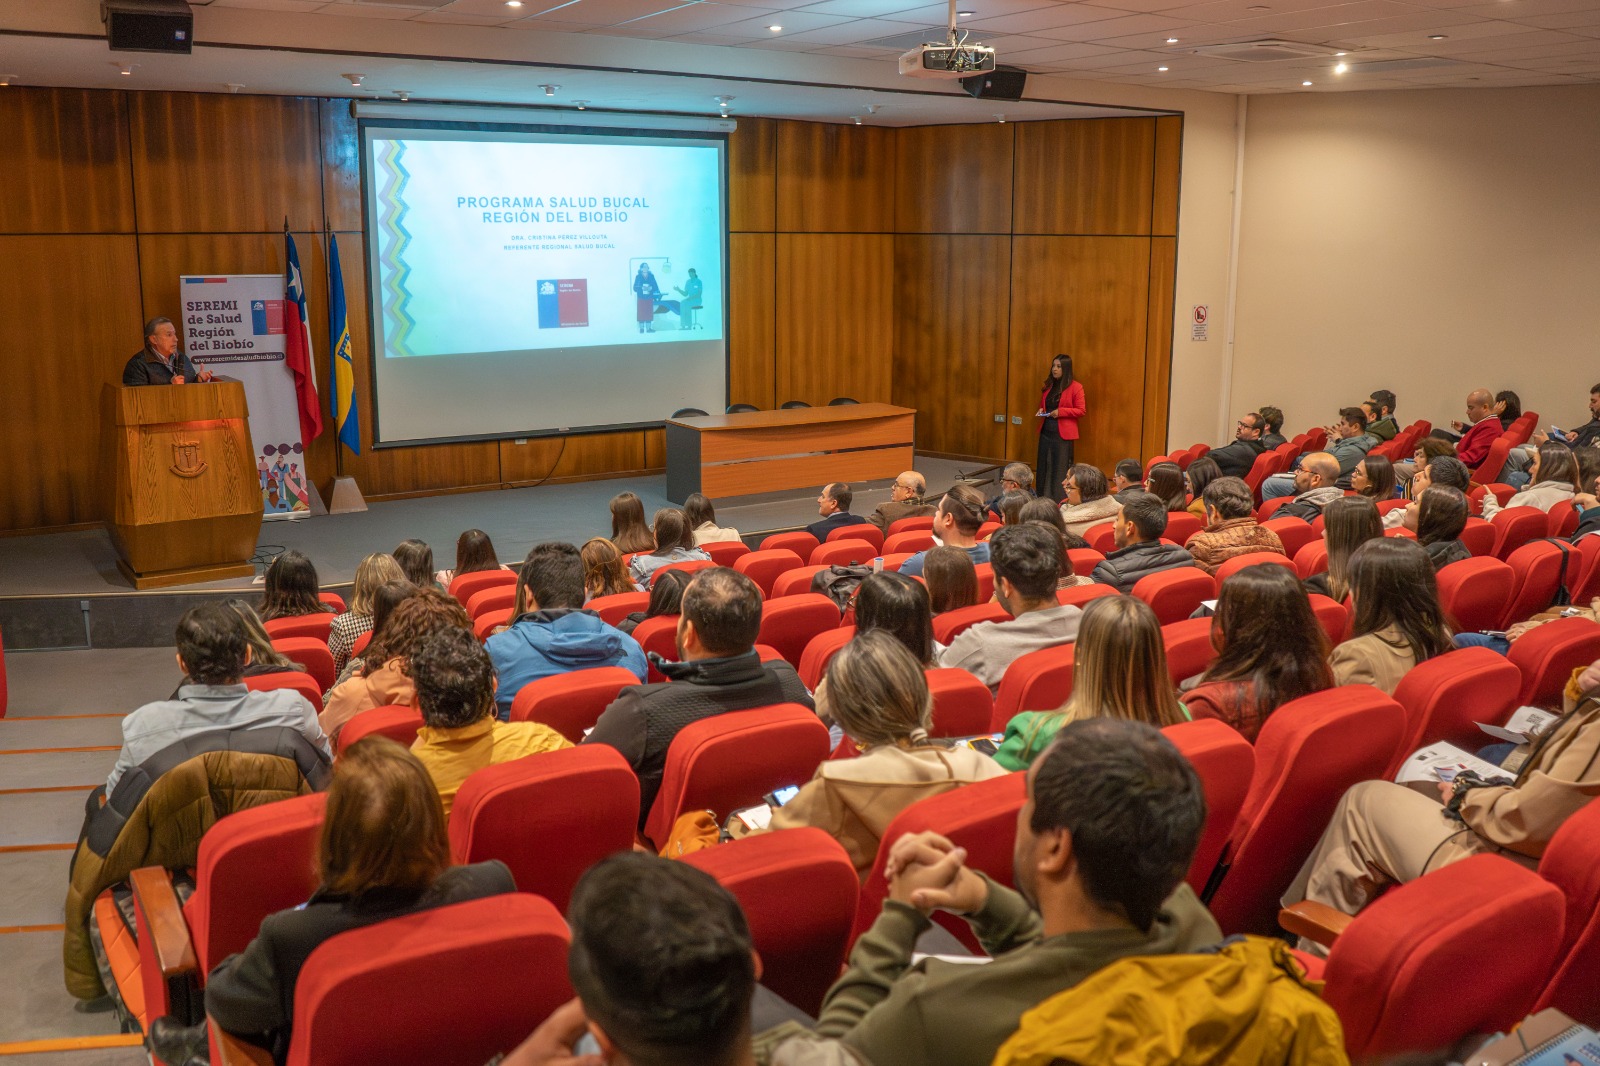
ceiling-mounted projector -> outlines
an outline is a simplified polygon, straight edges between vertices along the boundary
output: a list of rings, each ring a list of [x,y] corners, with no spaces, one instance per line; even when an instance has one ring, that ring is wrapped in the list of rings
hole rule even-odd
[[[995,49],[979,44],[974,45],[926,43],[903,53],[899,59],[899,73],[904,76],[943,79],[955,79],[988,72],[995,70]]]

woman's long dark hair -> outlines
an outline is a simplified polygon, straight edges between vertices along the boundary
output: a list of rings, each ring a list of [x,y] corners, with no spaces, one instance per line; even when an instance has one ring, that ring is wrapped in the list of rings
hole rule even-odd
[[[1342,601],[1349,592],[1349,561],[1354,552],[1367,541],[1383,538],[1383,525],[1375,504],[1371,499],[1363,496],[1351,496],[1332,500],[1323,511],[1328,565],[1327,571],[1329,592],[1333,599]]]
[[[282,553],[273,560],[265,574],[262,606],[258,614],[262,621],[334,611],[319,599],[319,580],[313,562],[301,552],[291,549]]]
[[[1383,456],[1368,454],[1360,461],[1365,467],[1368,489],[1360,494],[1376,501],[1389,500],[1395,498],[1396,477],[1391,461]]]
[[[487,533],[478,529],[470,529],[462,533],[458,538],[454,576],[470,573],[495,570],[501,567],[491,540]]]
[[[1059,405],[1061,395],[1073,381],[1073,367],[1071,355],[1059,354],[1052,361],[1050,374],[1048,372],[1043,386],[1047,393],[1045,409],[1054,411]],[[1059,381],[1053,377],[1053,369],[1058,362],[1062,367],[1063,372]]]
[[[1162,462],[1154,465],[1151,469],[1147,479],[1148,490],[1162,500],[1167,511],[1172,512],[1185,511],[1188,505],[1187,492],[1187,484],[1183,471],[1176,463]]]
[[[1189,491],[1194,500],[1200,500],[1206,487],[1213,481],[1222,476],[1220,466],[1207,456],[1202,456],[1191,463],[1186,473],[1189,484]]]
[[[931,601],[928,589],[915,580],[895,572],[888,571],[868,576],[859,587],[855,600],[857,634],[882,629],[897,638],[924,667],[933,664],[933,638]]]
[[[1426,550],[1416,542],[1401,538],[1382,537],[1362,545],[1350,559],[1350,583],[1355,609],[1351,638],[1363,636],[1391,626],[1396,627],[1418,663],[1453,649],[1452,636],[1439,603],[1435,571]]]
[[[1468,519],[1468,498],[1458,489],[1451,486],[1431,485],[1419,496],[1416,531],[1417,543],[1425,547],[1435,543],[1459,539]]]
[[[686,499],[682,509],[691,531],[698,529],[701,525],[709,523],[715,526],[716,518],[712,502],[701,493],[692,493]]]
[[[639,497],[630,490],[616,495],[610,502],[610,511],[612,519],[612,541],[622,553],[649,552],[654,546],[654,540],[650,528],[646,523],[643,505]]]
[[[1251,681],[1261,719],[1286,702],[1333,686],[1334,679],[1327,660],[1329,640],[1318,622],[1306,593],[1292,569],[1280,566],[1253,566],[1237,572],[1222,584],[1211,638],[1220,656],[1204,674],[1201,681]]]
[[[407,539],[396,547],[391,554],[401,568],[407,579],[418,588],[425,588],[434,585],[434,563],[432,548],[421,540]]]

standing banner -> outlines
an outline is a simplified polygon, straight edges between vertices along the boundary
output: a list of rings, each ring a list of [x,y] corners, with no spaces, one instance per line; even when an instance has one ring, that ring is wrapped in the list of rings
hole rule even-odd
[[[261,488],[265,519],[307,517],[319,501],[306,473],[299,404],[294,376],[285,361],[286,316],[293,313],[298,328],[298,308],[285,299],[284,274],[216,276],[180,276],[182,324],[185,348],[191,359],[218,374],[236,378],[244,384]]]

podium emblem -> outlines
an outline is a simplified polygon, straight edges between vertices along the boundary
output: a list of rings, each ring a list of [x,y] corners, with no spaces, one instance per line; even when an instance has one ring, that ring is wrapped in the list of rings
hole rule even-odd
[[[200,441],[177,441],[172,444],[174,461],[170,469],[174,475],[186,478],[194,478],[204,473],[208,465],[200,456]]]

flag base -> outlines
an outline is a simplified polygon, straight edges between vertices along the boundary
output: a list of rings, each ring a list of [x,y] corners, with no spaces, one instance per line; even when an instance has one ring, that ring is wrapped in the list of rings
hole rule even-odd
[[[335,478],[328,514],[363,512],[369,509],[354,477],[344,476]]]

